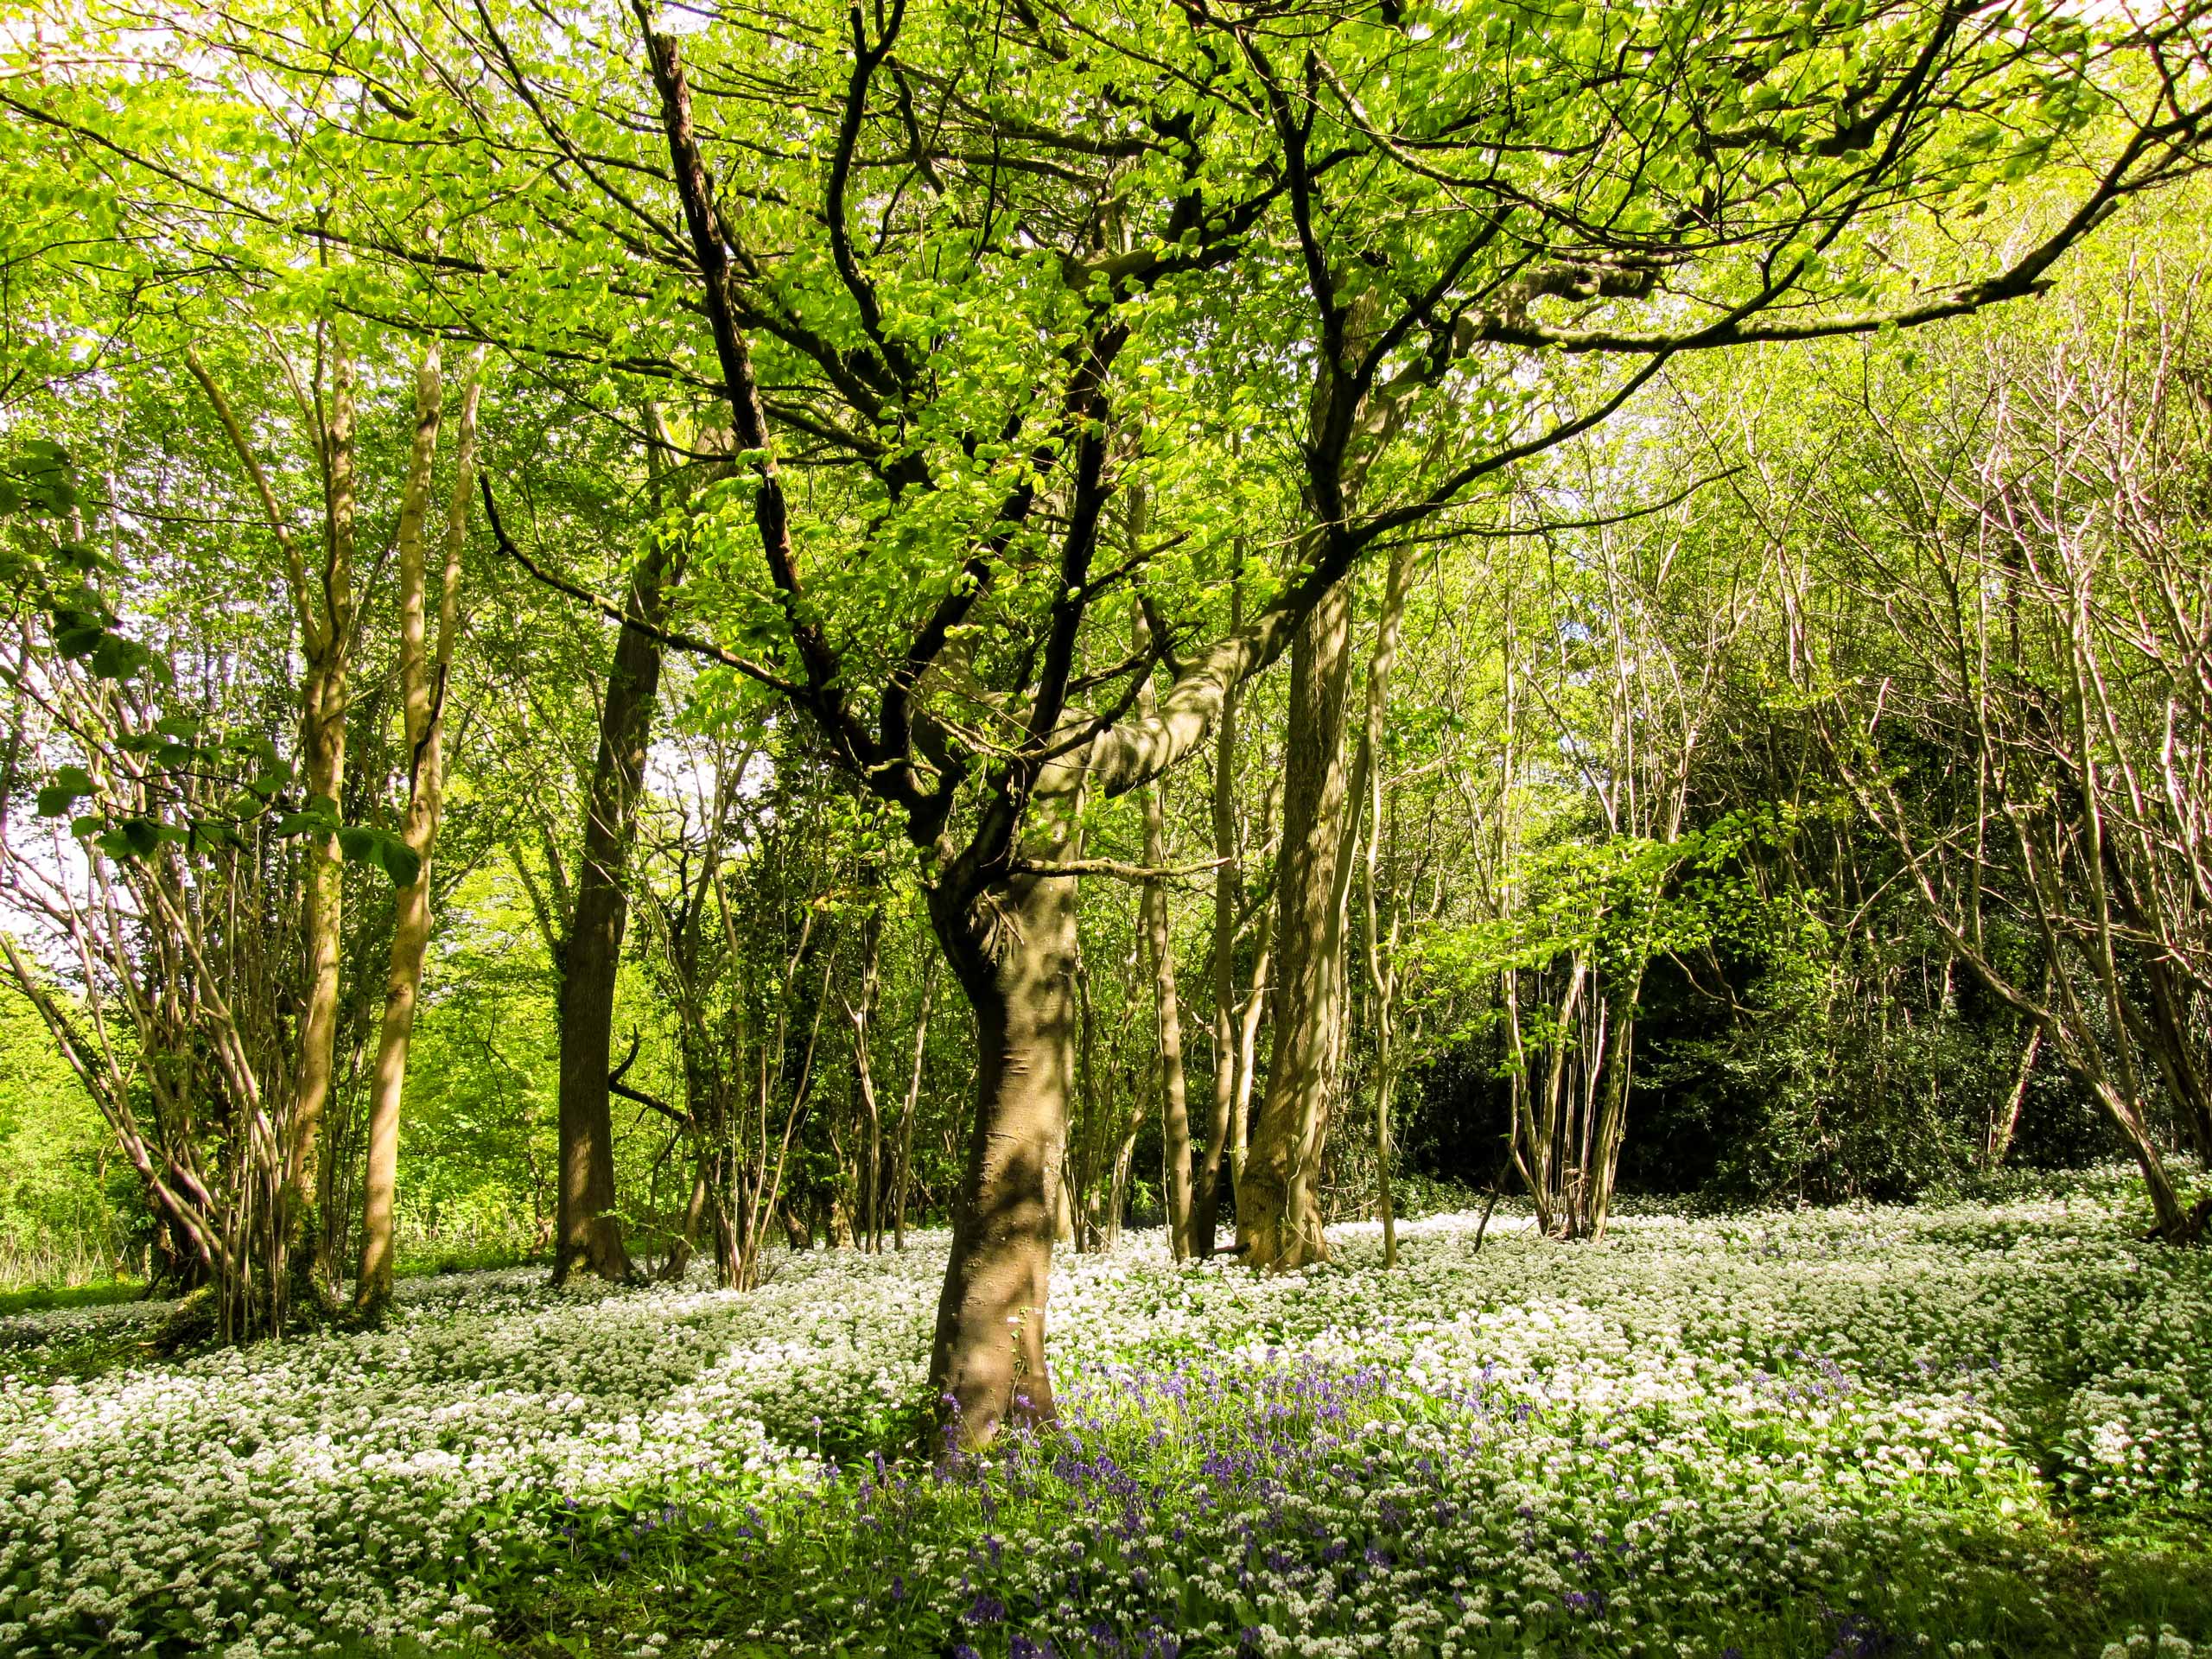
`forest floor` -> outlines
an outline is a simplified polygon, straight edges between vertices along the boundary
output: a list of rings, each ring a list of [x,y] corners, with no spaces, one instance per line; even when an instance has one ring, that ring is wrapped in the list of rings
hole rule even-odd
[[[1373,1228],[1339,1228],[1332,1265],[1265,1280],[1224,1263],[1173,1266],[1154,1236],[1055,1266],[1050,1346],[1063,1427],[976,1461],[912,1457],[943,1239],[897,1255],[779,1255],[772,1281],[747,1296],[692,1286],[553,1293],[536,1269],[414,1281],[388,1325],[165,1361],[149,1350],[159,1306],[80,1306],[0,1319],[0,1652],[366,1650],[659,1655],[1680,1655],[1707,1659],[1925,1653],[2177,1659],[2212,1637],[2212,1257],[2134,1243],[2123,1183],[2105,1178],[1955,1203],[1700,1217],[1631,1214],[1598,1247],[1543,1241],[1522,1221],[1443,1216],[1405,1227],[1400,1267],[1383,1272]]]

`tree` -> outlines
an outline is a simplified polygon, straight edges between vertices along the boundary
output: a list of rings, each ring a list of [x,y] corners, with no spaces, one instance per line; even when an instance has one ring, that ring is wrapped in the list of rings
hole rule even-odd
[[[1,938],[10,972],[109,1122],[158,1219],[162,1277],[212,1293],[214,1332],[235,1342],[284,1331],[303,1256],[296,1054],[287,982],[304,871],[289,852],[293,836],[332,832],[343,857],[411,880],[409,850],[374,825],[337,825],[327,798],[298,799],[295,769],[277,748],[298,690],[283,639],[236,641],[209,623],[229,605],[207,594],[182,560],[161,620],[182,638],[149,645],[123,625],[133,575],[92,537],[113,543],[127,520],[168,518],[158,488],[83,510],[59,447],[36,446],[31,517],[60,521],[60,532],[34,527],[18,551],[19,690],[35,714],[33,764],[48,778],[36,804],[52,827],[47,846],[32,850],[12,836],[0,851],[11,900],[44,922],[59,973]]]
[[[443,808],[445,706],[459,622],[460,582],[474,471],[481,353],[473,353],[462,385],[454,474],[444,530],[434,635],[430,630],[430,594],[424,537],[431,461],[442,414],[441,362],[435,345],[426,350],[417,372],[416,455],[397,527],[401,682],[409,786],[402,840],[416,861],[413,880],[398,885],[384,1009],[374,1067],[367,1135],[361,1255],[355,1289],[356,1309],[373,1313],[390,1299],[396,1265],[395,1206],[402,1091],[430,931],[430,863]]]
[[[217,382],[188,348],[186,363],[215,410],[242,468],[252,484],[284,562],[305,666],[300,686],[302,759],[308,818],[298,826],[308,837],[303,938],[308,976],[283,1201],[297,1224],[312,1215],[311,1192],[317,1187],[322,1126],[336,1065],[341,941],[344,925],[343,855],[338,839],[338,801],[344,788],[349,672],[358,639],[353,577],[356,514],[355,370],[343,332],[325,323],[316,333],[312,378],[304,379],[289,359],[283,365],[304,424],[315,439],[322,486],[322,555],[311,573],[294,531],[245,432]],[[335,1265],[320,1258],[329,1233],[319,1228],[300,1239],[302,1260],[326,1289],[335,1281]]]

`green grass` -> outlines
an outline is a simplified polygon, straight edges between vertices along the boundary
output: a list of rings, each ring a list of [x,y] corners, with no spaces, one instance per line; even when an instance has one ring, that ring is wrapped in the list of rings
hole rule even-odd
[[[71,1286],[35,1286],[0,1293],[0,1318],[57,1309],[110,1306],[141,1299],[148,1289],[143,1280],[122,1279]]]
[[[115,1278],[105,1276],[89,1255],[83,1260],[99,1277],[62,1279],[52,1274],[35,1281],[0,1288],[0,1318],[62,1308],[106,1306],[144,1296],[148,1286],[142,1277]],[[550,1255],[513,1243],[493,1243],[450,1246],[404,1243],[395,1272],[400,1279],[550,1265]]]
[[[0,1291],[0,1318],[70,1308],[110,1306],[144,1298],[148,1287],[143,1279],[130,1278],[61,1285],[38,1284]],[[547,1265],[550,1259],[541,1254],[501,1246],[430,1250],[403,1255],[395,1269],[402,1279]]]
[[[396,1275],[403,1279],[483,1271],[497,1271],[531,1267],[550,1268],[550,1255],[504,1245],[484,1245],[402,1253],[396,1266]]]

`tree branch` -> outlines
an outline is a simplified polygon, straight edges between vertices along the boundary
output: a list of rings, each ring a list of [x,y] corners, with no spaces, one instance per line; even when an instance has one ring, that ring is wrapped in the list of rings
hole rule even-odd
[[[543,585],[584,604],[610,620],[661,645],[715,661],[795,700],[804,696],[805,688],[712,642],[652,624],[583,588],[543,569],[510,538],[499,518],[487,474],[479,474],[478,482],[495,545]]]

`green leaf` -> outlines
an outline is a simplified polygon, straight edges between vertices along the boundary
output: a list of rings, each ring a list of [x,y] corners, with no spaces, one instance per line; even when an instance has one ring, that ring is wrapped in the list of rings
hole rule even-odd
[[[145,817],[132,817],[100,835],[97,842],[101,850],[116,858],[143,858],[151,855],[165,838],[162,827],[155,821]]]
[[[143,645],[110,631],[105,634],[91,654],[92,672],[102,678],[119,681],[130,679],[153,670],[158,677],[165,677],[157,658]]]
[[[398,835],[373,826],[354,825],[344,827],[337,834],[341,852],[348,861],[382,869],[397,887],[411,886],[421,874],[422,859]]]
[[[81,659],[94,653],[106,637],[106,628],[99,623],[74,623],[57,627],[54,636],[56,649],[63,658],[71,660]]]
[[[67,814],[76,801],[94,792],[94,784],[83,767],[66,766],[57,769],[52,783],[37,791],[36,809],[39,817],[59,817]]]
[[[306,834],[327,836],[338,832],[340,825],[336,803],[327,797],[315,796],[302,810],[284,814],[278,818],[274,827],[274,833],[281,838]]]

